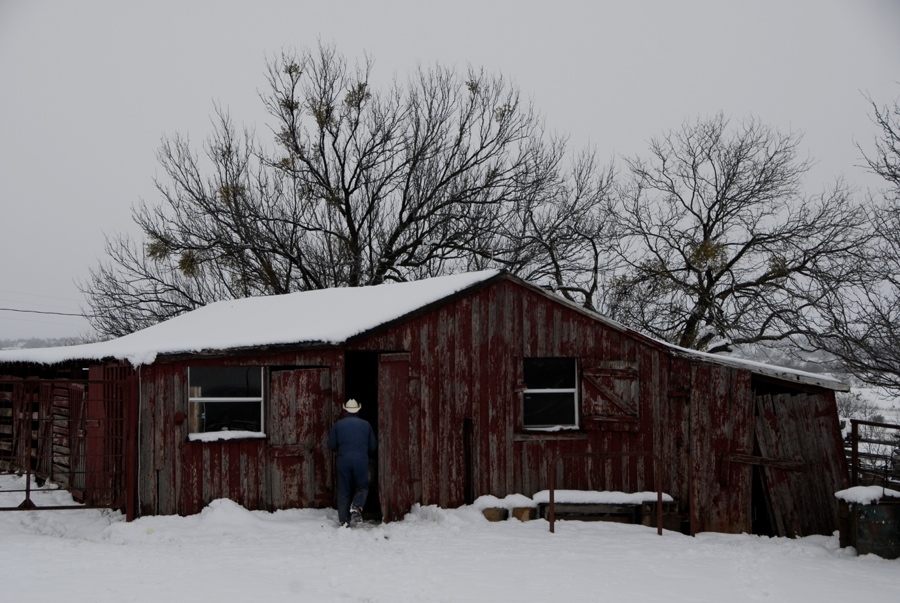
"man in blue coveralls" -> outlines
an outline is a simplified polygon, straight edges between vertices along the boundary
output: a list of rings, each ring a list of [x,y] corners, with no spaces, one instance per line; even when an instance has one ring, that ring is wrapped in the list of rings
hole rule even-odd
[[[343,406],[344,416],[334,424],[329,434],[327,445],[328,449],[337,453],[338,493],[338,513],[340,526],[349,526],[351,521],[357,523],[362,521],[362,511],[366,501],[369,486],[368,465],[369,456],[375,453],[377,446],[375,435],[369,423],[357,415],[362,406],[354,399],[350,399]]]

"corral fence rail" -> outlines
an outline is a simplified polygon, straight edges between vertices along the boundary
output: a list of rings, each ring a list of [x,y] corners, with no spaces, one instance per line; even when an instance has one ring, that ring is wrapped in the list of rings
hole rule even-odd
[[[852,419],[850,433],[845,441],[850,467],[851,486],[877,485],[900,490],[900,425],[894,424]]]
[[[133,378],[110,380],[88,379],[4,379],[0,380],[0,473],[17,475],[19,479],[4,481],[0,510],[58,509],[63,508],[113,508],[123,510],[132,518],[134,510],[129,492],[134,492],[134,439],[136,432],[136,390]],[[61,491],[67,491],[72,498],[57,495]]]

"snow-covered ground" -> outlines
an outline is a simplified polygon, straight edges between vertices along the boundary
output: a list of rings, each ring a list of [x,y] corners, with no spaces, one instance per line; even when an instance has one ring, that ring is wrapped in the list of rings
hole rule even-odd
[[[857,400],[861,403],[864,412],[860,414],[881,414],[888,423],[900,423],[900,398],[898,398],[898,392],[892,391],[885,388],[871,387],[859,384],[854,386],[849,394],[840,394],[855,396]],[[862,416],[855,418],[866,418]]]
[[[900,560],[890,561],[839,548],[837,537],[815,536],[795,540],[706,533],[693,538],[669,531],[658,537],[655,529],[614,523],[558,522],[552,535],[545,520],[487,522],[475,506],[455,510],[421,507],[396,524],[337,529],[334,510],[297,510],[272,513],[250,512],[227,500],[218,500],[195,517],[146,517],[127,524],[118,513],[96,510],[0,512],[0,601],[35,603],[202,601],[219,603],[255,601],[358,602],[552,601],[575,602],[778,602],[896,601],[900,590]],[[0,507],[16,503],[22,495],[0,492]],[[0,476],[0,489],[22,486],[10,476]],[[66,502],[62,492],[55,493],[56,502]]]

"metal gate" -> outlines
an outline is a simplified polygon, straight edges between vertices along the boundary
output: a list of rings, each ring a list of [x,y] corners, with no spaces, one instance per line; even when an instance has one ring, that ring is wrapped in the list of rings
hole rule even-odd
[[[124,510],[130,519],[134,516],[133,494],[135,490],[136,380],[131,375],[117,379],[0,379],[0,473],[6,477],[0,484],[0,510],[80,508],[114,508]],[[60,491],[67,491],[72,497],[60,497]]]

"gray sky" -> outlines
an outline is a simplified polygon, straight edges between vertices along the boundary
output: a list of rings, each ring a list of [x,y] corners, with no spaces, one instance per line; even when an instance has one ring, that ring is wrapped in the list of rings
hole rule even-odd
[[[374,57],[376,78],[403,77],[418,64],[475,65],[511,78],[544,116],[549,130],[569,134],[573,149],[592,144],[603,161],[645,152],[648,140],[687,121],[721,112],[737,120],[753,115],[770,126],[804,132],[803,152],[819,162],[807,179],[808,190],[815,193],[841,174],[861,191],[880,184],[858,167],[862,160],[855,144],[870,148],[875,134],[864,93],[883,105],[900,96],[900,2],[895,0],[723,1],[493,1],[489,0],[300,2],[296,0],[214,1],[60,1],[0,0],[0,307],[77,313],[84,302],[75,284],[103,257],[104,234],[135,231],[129,213],[136,201],[158,201],[151,179],[160,172],[154,156],[163,135],[188,134],[198,147],[210,132],[214,102],[228,108],[235,120],[268,135],[261,101],[265,60],[284,49],[332,42],[349,58]],[[66,337],[88,332],[84,319],[0,311],[0,337]]]

